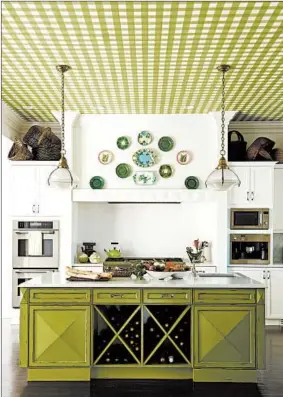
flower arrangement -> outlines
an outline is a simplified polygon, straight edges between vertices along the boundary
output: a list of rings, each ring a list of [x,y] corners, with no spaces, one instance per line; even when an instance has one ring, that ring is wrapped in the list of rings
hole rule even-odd
[[[191,262],[192,263],[200,263],[206,260],[203,254],[203,251],[205,247],[208,247],[208,243],[209,242],[205,241],[200,242],[199,239],[197,239],[193,241],[193,246],[186,247],[186,251]]]

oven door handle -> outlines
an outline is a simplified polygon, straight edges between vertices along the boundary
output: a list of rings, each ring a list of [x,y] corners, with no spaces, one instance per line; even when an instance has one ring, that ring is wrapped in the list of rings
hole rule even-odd
[[[21,232],[17,231],[16,234],[21,235],[30,233],[28,232]]]
[[[259,214],[259,226],[262,226],[263,224],[263,214],[261,211]]]

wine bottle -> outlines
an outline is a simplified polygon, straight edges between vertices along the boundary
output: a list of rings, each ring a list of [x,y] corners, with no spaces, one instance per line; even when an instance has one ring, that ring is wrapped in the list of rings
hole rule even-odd
[[[174,364],[174,356],[173,355],[169,355],[168,358],[168,362],[172,364],[173,362]]]
[[[164,364],[166,361],[165,357],[163,355],[159,358],[161,359],[159,360],[161,364]]]
[[[134,327],[130,327],[130,331],[133,332],[134,332],[135,328],[134,330]]]
[[[135,323],[136,326],[139,326],[140,325],[140,321],[138,320],[136,320]]]
[[[167,330],[169,327],[169,323],[167,321],[164,325],[164,326]]]
[[[136,333],[135,336],[136,339],[140,338],[140,335]]]
[[[174,339],[177,340],[179,339],[179,337],[177,333],[175,336],[174,334]]]
[[[183,347],[184,346],[184,342],[182,341],[180,341],[179,344],[180,347]]]
[[[105,361],[107,364],[111,363],[111,361],[110,357],[106,357]]]

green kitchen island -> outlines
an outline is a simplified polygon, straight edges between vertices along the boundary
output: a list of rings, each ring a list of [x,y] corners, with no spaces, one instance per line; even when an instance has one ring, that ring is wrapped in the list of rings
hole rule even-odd
[[[264,285],[239,274],[234,277],[192,277],[185,280],[155,281],[135,281],[130,279],[92,282],[76,282],[66,281],[64,273],[49,273],[21,285],[20,334],[20,366],[27,368],[28,381],[88,381],[93,378],[98,379],[191,379],[195,382],[256,382],[256,371],[264,368],[265,337],[264,332]]]

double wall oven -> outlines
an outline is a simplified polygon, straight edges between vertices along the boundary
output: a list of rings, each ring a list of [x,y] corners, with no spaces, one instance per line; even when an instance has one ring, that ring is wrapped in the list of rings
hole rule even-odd
[[[13,269],[12,296],[12,304],[15,309],[20,306],[20,290],[19,285],[24,282],[42,274],[52,271],[58,271],[59,263],[59,221],[13,221],[13,255],[12,259]]]

